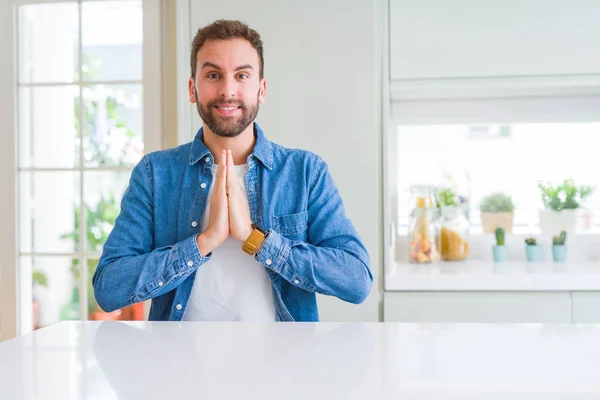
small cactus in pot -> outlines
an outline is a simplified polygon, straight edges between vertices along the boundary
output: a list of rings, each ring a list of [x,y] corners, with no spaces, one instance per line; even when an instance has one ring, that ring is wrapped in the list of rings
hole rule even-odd
[[[552,252],[553,258],[555,262],[562,262],[566,261],[567,255],[567,247],[566,245],[567,233],[564,229],[559,235],[553,236]]]
[[[526,247],[525,245],[526,255],[527,261],[532,262],[537,262],[541,261],[542,257],[542,251],[541,247],[537,243],[536,238],[525,238]]]
[[[493,248],[493,256],[495,262],[503,262],[508,260],[508,250],[505,244],[505,232],[503,228],[498,227],[495,231],[496,244]]]

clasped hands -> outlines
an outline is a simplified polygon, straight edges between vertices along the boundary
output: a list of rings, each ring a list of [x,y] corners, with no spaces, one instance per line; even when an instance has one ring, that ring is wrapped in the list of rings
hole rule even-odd
[[[253,230],[248,201],[242,191],[234,166],[231,150],[223,150],[219,157],[219,162],[212,194],[210,200],[210,211],[208,227],[204,232],[197,236],[196,240],[200,253],[205,256],[214,250],[230,236],[243,243],[247,240]]]

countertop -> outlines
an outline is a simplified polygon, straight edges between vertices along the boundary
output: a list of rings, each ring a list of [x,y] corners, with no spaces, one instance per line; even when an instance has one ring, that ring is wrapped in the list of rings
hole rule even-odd
[[[311,399],[545,399],[600,399],[600,325],[486,324],[312,323],[275,323],[269,324],[181,322],[73,322],[59,323],[0,344],[0,396],[3,400],[22,399]]]
[[[532,263],[525,261],[501,262],[468,260],[466,261],[443,262],[436,264],[394,264],[385,274],[385,290],[390,291],[600,291],[600,262],[567,262],[563,263],[547,262]]]

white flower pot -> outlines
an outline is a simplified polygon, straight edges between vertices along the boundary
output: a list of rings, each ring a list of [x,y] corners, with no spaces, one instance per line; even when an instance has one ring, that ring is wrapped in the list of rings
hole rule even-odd
[[[496,213],[486,212],[481,212],[481,218],[483,230],[484,233],[495,233],[496,228],[500,227],[507,233],[512,233],[514,214],[513,212],[500,212]]]
[[[539,211],[540,228],[542,234],[557,235],[564,229],[567,233],[575,233],[577,222],[577,210],[573,209],[558,211],[544,209]]]

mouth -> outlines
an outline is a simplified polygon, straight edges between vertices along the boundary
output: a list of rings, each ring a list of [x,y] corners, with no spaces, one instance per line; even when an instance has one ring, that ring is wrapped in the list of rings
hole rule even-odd
[[[221,105],[214,106],[214,108],[218,114],[224,116],[231,116],[236,115],[241,112],[241,107],[236,105],[230,104],[223,104]]]

